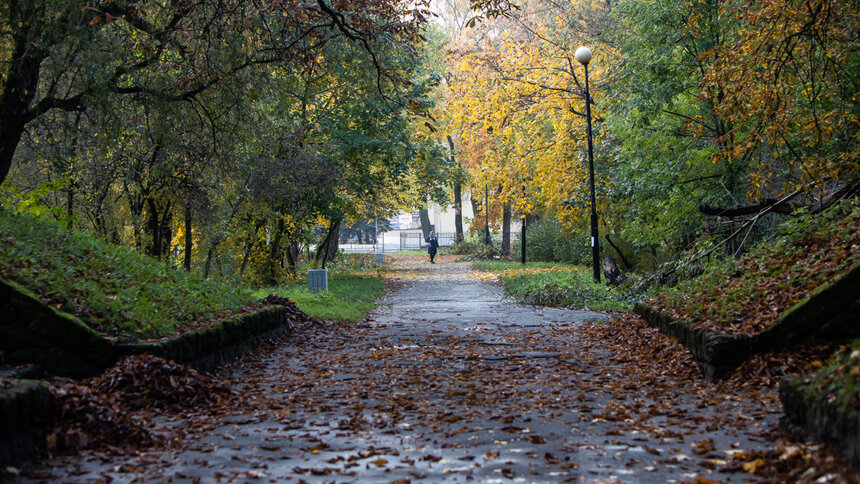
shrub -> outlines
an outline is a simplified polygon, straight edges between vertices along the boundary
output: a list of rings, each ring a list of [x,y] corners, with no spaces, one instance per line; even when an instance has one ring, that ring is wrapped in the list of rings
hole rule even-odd
[[[499,258],[501,254],[500,247],[493,244],[487,245],[482,236],[479,238],[470,237],[463,241],[452,245],[446,249],[447,254],[462,255],[468,260],[483,260]]]
[[[516,262],[477,262],[473,264],[477,269],[497,273],[508,294],[521,303],[545,306],[573,308],[587,308],[593,310],[628,310],[638,297],[630,291],[633,278],[619,287],[611,288],[593,281],[590,268],[542,262],[530,262],[524,266]]]
[[[588,236],[578,233],[571,233],[565,230],[559,221],[553,218],[545,218],[533,223],[528,227],[526,241],[527,258],[534,261],[559,262],[582,265],[591,265],[591,249],[585,242]]]
[[[482,244],[477,240],[473,238],[468,238],[462,241],[454,243],[446,249],[446,253],[457,255],[473,255],[477,253]]]

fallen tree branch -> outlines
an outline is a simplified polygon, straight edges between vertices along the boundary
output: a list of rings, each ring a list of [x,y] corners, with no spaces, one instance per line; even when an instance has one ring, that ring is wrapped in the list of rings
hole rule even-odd
[[[811,205],[809,209],[809,213],[820,213],[841,199],[849,198],[860,194],[860,180],[851,183],[840,188]]]
[[[693,260],[698,260],[710,254],[718,248],[735,238],[740,232],[756,223],[763,216],[775,210],[780,206],[787,202],[802,192],[800,188],[778,200],[773,204],[758,212],[756,216],[743,224],[734,232],[719,243],[715,245],[710,249]]]
[[[756,204],[742,205],[731,207],[720,207],[704,204],[699,205],[698,210],[705,215],[725,217],[729,218],[747,215],[759,214],[763,211],[780,213],[789,215],[803,207],[798,205],[785,204],[783,199],[777,199],[767,198]],[[847,197],[856,196],[860,191],[860,180],[845,185],[807,207],[810,213],[820,213],[837,201]]]
[[[705,215],[727,217],[733,217],[756,214],[767,208],[777,206],[772,210],[778,213],[789,214],[794,213],[795,207],[790,205],[776,205],[779,199],[765,199],[761,202],[756,204],[744,205],[740,205],[733,207],[720,207],[703,204],[699,205],[698,210]]]

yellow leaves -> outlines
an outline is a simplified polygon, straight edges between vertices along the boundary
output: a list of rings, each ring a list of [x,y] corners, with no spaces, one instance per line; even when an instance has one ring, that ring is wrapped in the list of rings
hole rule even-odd
[[[703,476],[699,476],[698,479],[691,481],[686,481],[692,484],[720,484],[721,482],[722,481],[718,481],[712,480]]]
[[[539,213],[545,210],[568,212],[563,216],[569,224],[580,215],[558,201],[573,198],[572,193],[583,189],[581,172],[580,145],[585,136],[583,89],[584,68],[573,59],[573,47],[584,42],[570,31],[564,16],[554,15],[535,20],[531,35],[513,35],[487,42],[479,52],[451,59],[452,70],[457,70],[457,82],[453,92],[448,114],[463,142],[462,151],[474,177],[501,187],[498,197],[512,202],[516,211]],[[589,77],[594,86],[599,85],[610,63],[604,60],[614,54],[608,45],[592,46],[595,56],[589,66]],[[530,179],[527,199],[521,196],[523,176]],[[557,37],[564,30],[570,37],[560,41],[549,42],[543,39]],[[484,166],[493,167],[488,177],[476,173]],[[597,138],[607,133],[598,129]]]
[[[794,458],[803,455],[803,450],[799,446],[795,446],[789,445],[784,448],[780,456],[780,460],[786,460]]]
[[[755,474],[758,469],[764,465],[764,461],[762,458],[758,458],[751,461],[744,463],[742,467],[745,471],[751,474]]]

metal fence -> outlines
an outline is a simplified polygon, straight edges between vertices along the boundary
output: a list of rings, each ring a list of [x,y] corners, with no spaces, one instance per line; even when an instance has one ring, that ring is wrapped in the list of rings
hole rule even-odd
[[[389,253],[410,250],[421,250],[426,248],[427,244],[422,233],[418,232],[410,232],[390,233],[380,233],[376,244],[344,243],[339,243],[339,249],[346,253]],[[437,237],[440,247],[446,247],[455,243],[456,239],[456,234],[452,233],[437,233]]]
[[[427,245],[426,240],[422,233],[400,233],[400,250],[416,250],[425,248]],[[436,236],[440,247],[446,247],[454,244],[456,240],[456,234],[452,233],[437,233]]]

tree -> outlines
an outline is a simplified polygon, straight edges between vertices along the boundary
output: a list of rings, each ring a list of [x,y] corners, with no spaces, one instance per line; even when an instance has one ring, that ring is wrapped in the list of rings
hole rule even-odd
[[[736,163],[739,159],[751,166],[747,174],[748,198],[754,200],[785,193],[802,184],[813,182],[819,188],[818,197],[828,185],[843,184],[860,176],[860,147],[857,94],[860,89],[860,79],[855,74],[860,66],[860,54],[856,48],[860,7],[854,2],[835,0],[777,0],[744,7],[728,5],[725,13],[738,18],[737,33],[730,41],[715,46],[706,53],[707,69],[700,82],[704,94],[722,87],[721,96],[713,98],[717,117],[729,128],[723,137],[732,142],[723,144],[713,159],[720,163]]]
[[[588,174],[584,161],[584,87],[582,67],[573,59],[574,48],[595,38],[591,31],[607,26],[609,2],[587,7],[579,3],[527,2],[521,11],[488,27],[472,41],[453,51],[451,57],[454,75],[450,82],[453,95],[451,106],[451,126],[463,133],[463,150],[474,153],[468,164],[475,180],[485,168],[494,176],[487,183],[501,187],[497,195],[501,202],[520,214],[556,213],[570,227],[584,223],[585,204],[570,204],[571,199],[586,199]],[[603,75],[602,59],[611,56],[611,49],[598,49],[591,71],[593,81],[600,81]],[[507,231],[503,209],[503,238]]]
[[[113,97],[131,95],[166,101],[186,101],[251,67],[273,63],[298,64],[313,59],[312,53],[335,38],[346,38],[361,45],[374,64],[378,91],[384,95],[387,83],[402,83],[387,66],[382,65],[374,49],[388,42],[403,46],[419,40],[419,28],[426,19],[426,5],[420,3],[408,8],[397,0],[376,0],[369,2],[339,2],[336,9],[323,0],[312,3],[291,3],[273,2],[261,7],[248,1],[226,2],[212,0],[190,3],[180,0],[161,2],[139,2],[104,0],[11,0],[3,3],[0,18],[4,19],[1,44],[4,64],[3,82],[0,86],[0,184],[5,180],[24,131],[31,122],[54,110],[77,112],[97,106],[107,110]]]

